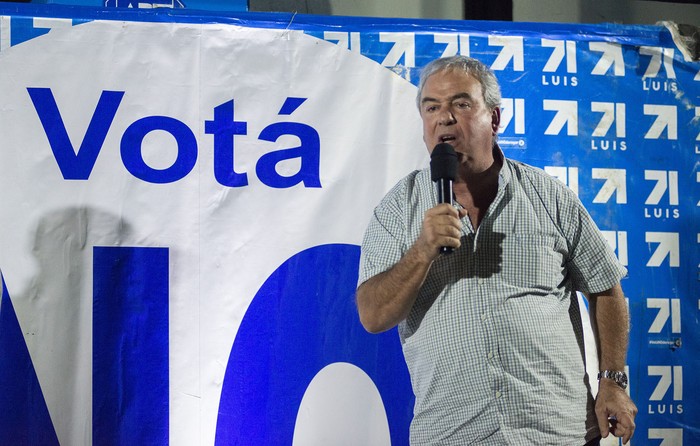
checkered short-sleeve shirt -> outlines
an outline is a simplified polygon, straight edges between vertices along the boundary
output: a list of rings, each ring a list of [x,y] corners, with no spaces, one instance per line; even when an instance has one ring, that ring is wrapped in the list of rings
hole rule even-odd
[[[475,232],[468,218],[463,219],[462,246],[452,254],[440,256],[433,264],[407,319],[401,322],[398,328],[416,399],[411,430],[412,445],[547,445],[582,445],[598,435],[592,400],[586,382],[576,290],[588,293],[605,291],[615,286],[626,273],[580,201],[570,189],[540,170],[505,158],[500,174],[498,194]],[[438,202],[428,169],[411,173],[396,185],[376,208],[363,242],[359,283],[392,267],[419,237],[424,213]]]

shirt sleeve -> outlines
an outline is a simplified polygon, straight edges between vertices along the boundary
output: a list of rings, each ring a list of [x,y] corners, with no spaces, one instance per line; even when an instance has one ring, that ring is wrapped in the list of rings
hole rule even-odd
[[[364,236],[361,248],[360,267],[359,271],[358,286],[372,277],[389,269],[400,260],[405,250],[406,224],[403,217],[403,212],[406,193],[405,184],[405,179],[392,188],[375,209],[369,223]]]
[[[622,278],[627,275],[627,271],[618,260],[612,248],[605,238],[588,212],[578,198],[571,191],[568,202],[571,208],[569,221],[573,227],[568,228],[570,248],[570,255],[567,264],[572,285],[578,290],[587,293],[598,293],[609,289],[618,284]]]

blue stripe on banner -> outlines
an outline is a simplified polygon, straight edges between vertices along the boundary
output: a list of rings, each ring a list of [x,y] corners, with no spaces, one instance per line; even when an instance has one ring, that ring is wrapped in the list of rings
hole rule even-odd
[[[436,33],[455,32],[488,34],[489,22],[457,20],[431,19],[333,16],[279,12],[208,11],[188,9],[157,8],[153,9],[118,8],[104,8],[58,4],[32,3],[13,3],[0,1],[0,15],[59,18],[72,19],[74,24],[94,20],[109,20],[142,22],[189,23],[202,24],[215,23],[258,28],[302,30],[309,30],[316,34],[328,31],[375,33],[383,32]],[[608,25],[541,23],[518,23],[506,28],[516,33],[521,32],[539,39],[544,35],[551,39],[571,39],[572,32],[588,40],[598,39],[637,46],[653,46],[659,44],[660,34],[663,39],[672,39],[663,26],[655,25]]]
[[[93,306],[93,445],[169,444],[169,359],[168,355],[169,309],[169,254],[167,248],[94,247]]]
[[[50,446],[59,444],[25,341],[11,300],[4,282],[0,276],[2,283],[0,305],[0,445],[43,445]]]

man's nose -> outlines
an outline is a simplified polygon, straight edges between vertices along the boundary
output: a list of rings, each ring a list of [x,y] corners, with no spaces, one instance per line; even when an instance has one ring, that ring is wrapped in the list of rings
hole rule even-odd
[[[453,114],[451,109],[448,108],[444,108],[441,112],[440,116],[439,117],[439,123],[442,125],[447,125],[454,124],[456,121],[454,114]]]

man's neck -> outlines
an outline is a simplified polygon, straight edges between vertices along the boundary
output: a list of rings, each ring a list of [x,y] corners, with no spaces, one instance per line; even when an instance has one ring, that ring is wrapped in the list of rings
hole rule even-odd
[[[485,170],[481,172],[462,175],[462,181],[456,182],[453,186],[454,193],[457,200],[467,211],[473,226],[476,229],[483,218],[488,208],[495,198],[498,192],[499,174],[504,162],[503,158],[499,151],[494,150],[494,159],[491,165]]]

